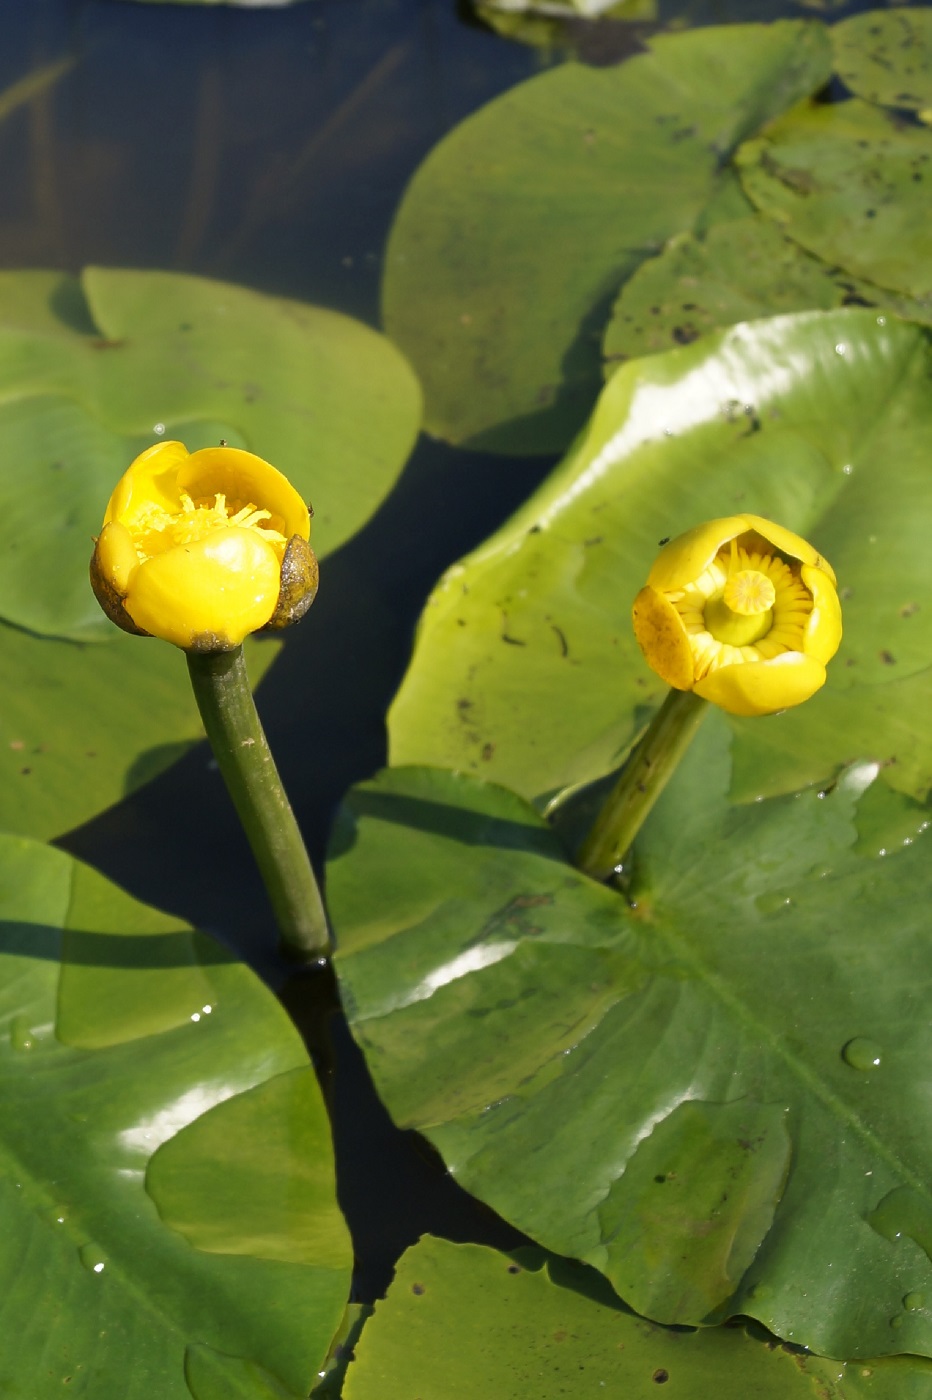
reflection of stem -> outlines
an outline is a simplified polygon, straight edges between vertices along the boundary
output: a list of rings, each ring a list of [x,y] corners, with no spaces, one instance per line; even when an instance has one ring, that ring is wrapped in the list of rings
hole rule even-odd
[[[200,714],[218,764],[258,864],[280,930],[284,951],[304,960],[327,955],[330,948],[328,927],[322,900],[305,847],[262,728],[248,683],[242,646],[230,652],[187,653],[189,671]]]
[[[69,57],[65,57],[36,68],[0,92],[0,122],[21,105],[29,101],[55,84],[61,76],[75,65],[76,59]]]
[[[32,251],[41,258],[50,256],[57,264],[66,261],[63,218],[57,191],[55,154],[56,148],[53,111],[54,89],[60,78],[74,67],[75,59],[67,58],[39,65],[0,94],[0,122],[22,105],[27,104],[31,147],[30,171],[34,201],[35,221],[31,234],[28,227],[22,231],[30,241]]]
[[[618,781],[603,806],[578,854],[576,863],[586,874],[603,881],[620,872],[624,859],[640,828],[689,745],[705,712],[707,702],[690,691],[671,690],[627,759]]]
[[[174,254],[174,264],[183,266],[191,261],[201,244],[208,225],[217,185],[223,134],[223,91],[219,67],[213,63],[203,72],[199,92],[194,145],[184,215]]]
[[[240,226],[221,249],[215,261],[218,267],[227,267],[273,214],[279,214],[288,207],[287,194],[317,154],[376,93],[404,56],[407,45],[400,43],[389,48],[348,96],[312,135],[296,156],[283,171],[270,174],[257,185]]]

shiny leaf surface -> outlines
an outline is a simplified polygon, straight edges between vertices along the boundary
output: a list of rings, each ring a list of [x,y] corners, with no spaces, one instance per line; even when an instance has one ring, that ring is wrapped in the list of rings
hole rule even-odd
[[[735,1313],[752,1315],[785,1339],[841,1358],[932,1351],[930,1202],[925,1167],[932,1138],[922,1067],[927,1030],[928,813],[906,799],[885,793],[910,831],[884,859],[858,843],[862,807],[869,823],[876,765],[855,766],[831,793],[769,799],[737,812],[726,799],[731,746],[724,718],[713,711],[636,842],[629,897],[588,880],[566,863],[557,835],[516,795],[466,776],[429,769],[392,769],[352,792],[335,838],[327,886],[339,943],[338,968],[350,1023],[395,1121],[426,1133],[458,1180],[540,1244],[599,1267],[630,1306],[662,1323],[710,1323]]]
[[[392,763],[429,762],[482,773],[538,800],[614,769],[664,691],[637,651],[630,624],[630,607],[662,542],[703,520],[748,510],[782,523],[813,542],[835,567],[841,587],[845,635],[823,691],[803,706],[772,718],[735,721],[734,796],[744,799],[830,780],[842,765],[862,756],[879,761],[891,786],[921,798],[932,784],[932,750],[927,721],[932,615],[924,605],[932,583],[926,535],[932,496],[927,454],[932,415],[928,392],[929,346],[924,332],[887,316],[855,309],[794,315],[740,325],[677,350],[623,365],[608,383],[585,432],[540,491],[496,535],[442,578],[422,618],[415,655],[390,716]]]
[[[932,1393],[932,1376],[923,1361],[914,1358],[847,1365],[776,1348],[738,1328],[675,1333],[630,1315],[593,1272],[529,1249],[511,1258],[475,1245],[458,1245],[427,1237],[403,1256],[388,1294],[366,1325],[343,1392],[347,1400],[405,1400],[412,1394],[467,1400],[479,1395],[520,1400],[556,1400],[569,1394],[581,1400],[601,1400],[608,1394],[635,1400],[671,1394],[686,1400],[854,1400],[926,1400]],[[670,1383],[669,1393],[656,1387]]]
[[[275,1000],[226,950],[186,926],[143,905],[57,850],[5,835],[0,840],[0,1057],[4,1112],[0,1143],[0,1187],[5,1221],[0,1256],[3,1335],[0,1384],[3,1395],[45,1397],[65,1393],[97,1399],[251,1397],[304,1396],[343,1312],[352,1254],[334,1196],[332,1154],[326,1113],[301,1041]]]
[[[434,149],[413,179],[396,218],[387,252],[384,303],[387,330],[413,362],[425,385],[427,429],[453,441],[524,453],[564,447],[589,413],[599,382],[598,337],[619,284],[674,233],[691,228],[719,187],[721,166],[737,145],[769,118],[820,86],[830,74],[830,49],[824,28],[815,21],[705,29],[653,38],[650,51],[614,68],[592,69],[570,63],[521,84],[465,121]]]

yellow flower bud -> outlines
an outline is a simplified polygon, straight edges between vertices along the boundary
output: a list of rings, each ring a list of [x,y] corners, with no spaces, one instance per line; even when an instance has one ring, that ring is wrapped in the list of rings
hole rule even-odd
[[[773,522],[748,514],[712,520],[685,533],[663,547],[633,605],[634,634],[650,666],[673,688],[692,691],[733,714],[746,716],[772,713],[803,702],[825,683],[825,666],[838,649],[842,633],[841,612],[832,568],[806,541]]]
[[[89,570],[95,595],[108,616],[126,631],[160,637],[188,651],[231,650],[258,629],[283,627],[302,617],[317,591],[317,562],[309,546],[310,512],[283,474],[251,452],[222,446],[189,453],[181,442],[165,441],[150,447],[133,462],[112,493]]]

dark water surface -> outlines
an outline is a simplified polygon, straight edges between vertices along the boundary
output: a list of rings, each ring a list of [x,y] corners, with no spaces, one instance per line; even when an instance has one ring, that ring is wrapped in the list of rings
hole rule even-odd
[[[165,268],[217,277],[333,307],[377,326],[381,256],[393,211],[419,160],[453,125],[492,97],[557,59],[499,38],[458,11],[454,0],[307,0],[290,8],[250,10],[105,0],[4,0],[0,20],[0,91],[44,63],[67,57],[73,64],[55,86],[22,105],[0,125],[0,267],[109,265]],[[235,948],[277,991],[318,1052],[327,1020],[332,1034],[331,1090],[343,1203],[359,1253],[358,1292],[365,1299],[383,1291],[398,1253],[424,1231],[507,1246],[519,1237],[454,1186],[426,1147],[390,1125],[320,975],[290,975],[274,954],[275,935],[261,885],[205,745],[152,784],[60,843],[142,898],[208,929]],[[323,565],[321,595],[258,693],[263,720],[312,854],[319,865],[335,805],[346,788],[384,762],[384,714],[407,662],[414,622],[439,572],[506,518],[552,466],[551,459],[507,459],[468,453],[422,438],[395,491],[364,531]],[[661,21],[709,23],[819,13],[815,7],[769,0],[662,3]],[[631,47],[646,28],[604,24],[576,30],[584,57],[603,63]],[[827,19],[872,6],[824,4]]]

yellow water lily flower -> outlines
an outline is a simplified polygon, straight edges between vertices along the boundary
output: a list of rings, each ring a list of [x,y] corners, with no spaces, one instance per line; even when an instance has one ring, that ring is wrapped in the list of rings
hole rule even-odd
[[[317,562],[308,544],[311,512],[282,473],[253,453],[223,445],[190,453],[181,442],[165,441],[150,447],[134,461],[114,489],[91,561],[91,581],[96,597],[109,617],[125,630],[161,638],[191,651],[231,650],[258,629],[283,627],[303,616],[317,592]]]
[[[825,683],[827,663],[837,651],[843,631],[834,571],[810,544],[783,527],[758,516],[747,514],[711,520],[670,541],[660,552],[633,606],[635,637],[652,669],[674,688],[695,693],[735,715],[763,715],[794,706],[807,699]]]

